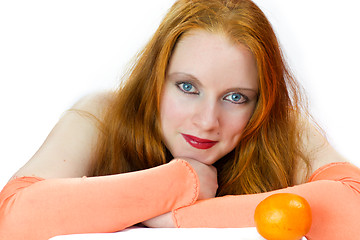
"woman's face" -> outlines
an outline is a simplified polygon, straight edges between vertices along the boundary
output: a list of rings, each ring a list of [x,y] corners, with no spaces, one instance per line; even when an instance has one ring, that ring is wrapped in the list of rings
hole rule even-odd
[[[191,158],[209,165],[214,163],[219,159],[234,149],[238,143],[242,133],[252,114],[256,105],[258,88],[256,61],[250,51],[240,44],[234,45],[225,36],[198,30],[189,32],[177,44],[170,60],[166,79],[161,98],[160,112],[163,138],[166,146],[175,158]]]

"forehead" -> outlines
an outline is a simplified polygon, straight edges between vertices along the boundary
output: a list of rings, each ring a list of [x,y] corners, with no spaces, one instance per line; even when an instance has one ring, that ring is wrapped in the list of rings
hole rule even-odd
[[[202,30],[192,30],[183,36],[176,45],[173,53],[170,59],[168,70],[168,74],[179,72],[193,75],[201,81],[202,79],[213,80],[217,80],[218,83],[224,81],[246,85],[241,87],[255,88],[256,90],[258,86],[256,63],[252,53],[243,44],[236,44],[224,35],[224,34],[212,33]]]

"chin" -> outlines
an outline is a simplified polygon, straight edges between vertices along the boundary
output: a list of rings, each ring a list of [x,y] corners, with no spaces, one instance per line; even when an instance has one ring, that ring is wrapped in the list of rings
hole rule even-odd
[[[208,152],[207,154],[196,152],[184,151],[184,149],[178,149],[171,155],[175,158],[184,159],[184,160],[189,159],[195,160],[202,163],[207,165],[211,165],[215,163],[219,158],[220,160],[221,156],[216,155],[213,153]]]
[[[218,160],[216,159],[211,158],[207,159],[203,159],[205,158],[200,159],[194,158],[194,160],[196,160],[204,164],[208,165],[212,165]]]

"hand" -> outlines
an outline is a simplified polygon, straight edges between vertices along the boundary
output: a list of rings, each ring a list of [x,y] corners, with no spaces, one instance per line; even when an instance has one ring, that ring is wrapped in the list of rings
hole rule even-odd
[[[172,217],[172,212],[169,212],[158,216],[142,222],[142,224],[146,226],[146,227],[155,228],[174,228],[175,226]]]
[[[216,196],[217,188],[218,188],[217,175],[217,171],[215,167],[211,165],[207,165],[200,162],[196,160],[192,159],[184,158],[180,158],[188,162],[193,168],[197,174],[199,179],[200,185],[200,190],[198,198],[198,200],[204,199],[213,198]]]
[[[211,165],[207,165],[200,162],[196,160],[187,158],[181,158],[177,158],[187,161],[190,164],[197,174],[200,183],[198,200],[212,198],[216,196],[218,186],[217,179],[217,171],[215,167]],[[150,219],[142,222],[142,224],[148,227],[155,228],[168,228],[175,227],[172,217],[172,213],[170,212],[164,214]]]

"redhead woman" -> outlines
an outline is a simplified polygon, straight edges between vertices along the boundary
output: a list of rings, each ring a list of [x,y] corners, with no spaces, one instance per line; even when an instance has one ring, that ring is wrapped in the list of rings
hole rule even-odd
[[[260,9],[251,0],[178,0],[170,9],[152,38],[139,55],[126,81],[114,92],[99,93],[82,99],[63,115],[41,147],[25,166],[20,169],[3,189],[0,196],[0,239],[20,239],[41,240],[62,234],[102,232],[115,232],[140,223],[150,227],[254,227],[253,215],[256,205],[269,195],[281,192],[295,193],[307,199],[312,209],[313,223],[307,237],[311,239],[355,239],[359,236],[360,186],[360,170],[337,153],[312,121],[307,111],[300,88],[286,66],[277,39],[269,22]]]

